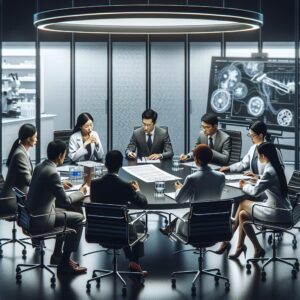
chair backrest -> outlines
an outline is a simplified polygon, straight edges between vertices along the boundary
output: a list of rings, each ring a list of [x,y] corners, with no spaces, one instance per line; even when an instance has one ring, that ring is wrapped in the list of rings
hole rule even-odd
[[[168,133],[168,126],[160,126],[158,127],[165,129]],[[141,127],[142,126],[134,126],[134,130],[135,130]]]
[[[17,201],[18,208],[17,211],[17,223],[25,232],[29,230],[30,222],[30,215],[25,205],[26,197],[26,195],[16,187],[14,187],[11,189],[15,192]]]
[[[196,247],[200,245],[206,244],[211,245],[217,242],[230,240],[232,235],[231,217],[232,203],[233,202],[230,198],[229,200],[213,201],[194,203],[191,204],[191,209],[189,218],[188,235],[188,243]]]
[[[292,175],[288,183],[288,192],[289,198],[293,206],[295,204],[296,198],[296,194],[299,193],[300,193],[300,171],[294,170]]]
[[[70,137],[73,133],[73,130],[71,129],[67,129],[69,130],[58,130],[53,132],[53,139],[54,141],[59,140],[61,140],[66,143],[67,147],[67,152],[68,154],[69,145],[69,141]],[[72,162],[71,161],[67,154],[65,157],[64,164],[68,164]]]
[[[241,156],[242,144],[242,138],[241,133],[240,131],[228,130],[223,130],[222,128],[222,131],[226,133],[230,136],[232,148],[230,157],[229,161],[229,165],[237,162],[240,161]]]
[[[0,194],[2,192],[4,185],[4,179],[2,174],[0,174]]]
[[[97,203],[88,203],[85,205],[86,217],[86,241],[90,243],[98,243],[107,248],[116,249],[122,248],[128,244],[128,224],[127,207],[125,206],[109,204]]]

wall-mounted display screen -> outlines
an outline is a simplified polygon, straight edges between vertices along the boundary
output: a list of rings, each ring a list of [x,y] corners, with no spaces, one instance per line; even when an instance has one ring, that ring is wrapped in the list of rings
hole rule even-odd
[[[295,67],[293,59],[277,59],[273,58],[259,59],[245,58],[223,57],[212,57],[208,97],[207,111],[216,113],[220,118],[222,122],[232,124],[248,124],[254,120],[259,119],[265,122],[270,129],[287,130],[292,130],[294,125],[294,77]]]

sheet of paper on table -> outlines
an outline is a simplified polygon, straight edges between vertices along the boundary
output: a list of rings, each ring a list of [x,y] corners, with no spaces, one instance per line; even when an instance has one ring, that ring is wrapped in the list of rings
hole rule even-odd
[[[196,162],[192,161],[190,162],[180,163],[183,165],[191,167],[199,167],[194,163]],[[220,166],[213,164],[208,164],[208,166],[212,168],[214,170],[216,170],[220,168]]]
[[[148,164],[157,163],[161,163],[160,159],[155,160],[151,160],[146,157],[141,157],[143,158],[138,158],[137,161],[138,165],[140,163],[150,163]]]
[[[72,167],[76,166],[74,165],[63,165],[58,167],[57,166],[57,171],[62,172],[69,172],[69,168]]]
[[[181,178],[168,173],[162,170],[151,164],[150,164],[145,165],[129,166],[122,167],[124,171],[145,182],[166,181],[173,181]]]
[[[250,176],[247,176],[243,174],[227,174],[225,176],[227,181],[228,180],[233,180],[231,181],[238,180],[247,180],[251,178]]]
[[[170,193],[165,193],[163,194],[170,198],[174,200],[175,200],[176,196],[175,198],[176,193],[174,192],[168,192]]]
[[[235,181],[237,182],[226,182],[225,185],[240,189],[239,182],[240,181]]]
[[[78,163],[77,161],[77,165],[83,166],[85,167],[92,168],[96,166],[104,166],[104,164],[100,162],[92,161],[79,161]]]

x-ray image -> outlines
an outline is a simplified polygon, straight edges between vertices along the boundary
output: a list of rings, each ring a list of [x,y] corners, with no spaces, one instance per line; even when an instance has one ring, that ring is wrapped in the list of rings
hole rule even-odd
[[[293,111],[294,101],[294,95],[293,91],[294,83],[294,60],[290,59],[259,59],[223,57],[213,57],[212,59],[208,98],[207,111],[215,113],[219,115],[221,120],[236,124],[245,124],[257,119],[263,120],[270,128],[284,130],[292,130],[294,123]]]

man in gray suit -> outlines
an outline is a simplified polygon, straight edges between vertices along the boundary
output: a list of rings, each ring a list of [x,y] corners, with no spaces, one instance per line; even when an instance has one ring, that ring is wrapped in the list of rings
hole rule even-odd
[[[213,153],[213,157],[211,163],[219,165],[226,165],[230,159],[231,151],[231,140],[229,135],[222,131],[218,129],[218,119],[217,115],[211,113],[207,113],[202,116],[201,121],[201,126],[203,131],[200,132],[200,135],[197,140],[194,148],[200,144],[207,144],[211,149]],[[193,152],[186,154],[181,154],[180,159],[183,161],[185,161],[193,158]]]
[[[36,218],[31,218],[30,223],[30,231],[37,234],[49,231],[55,227],[65,225],[70,228],[76,230],[76,234],[68,234],[64,237],[57,238],[53,256],[62,256],[57,269],[58,274],[62,274],[66,273],[75,275],[85,273],[87,269],[80,266],[70,258],[72,252],[77,250],[81,237],[84,218],[82,214],[74,212],[58,210],[55,207],[56,200],[71,206],[71,204],[82,200],[86,191],[86,186],[81,187],[79,191],[71,194],[67,196],[62,185],[60,176],[56,168],[58,165],[62,165],[66,154],[66,146],[64,142],[59,140],[48,143],[47,152],[48,159],[37,165],[33,173],[32,179],[27,198],[26,205],[32,215],[47,215]],[[61,251],[61,238],[65,239],[64,240],[63,254]],[[66,216],[66,225],[65,222],[65,214]]]
[[[146,157],[151,160],[171,158],[173,155],[173,151],[172,146],[169,135],[167,130],[156,126],[157,113],[151,109],[148,109],[143,112],[142,117],[142,127],[134,130],[130,141],[125,152],[127,159],[134,159],[137,157]]]

